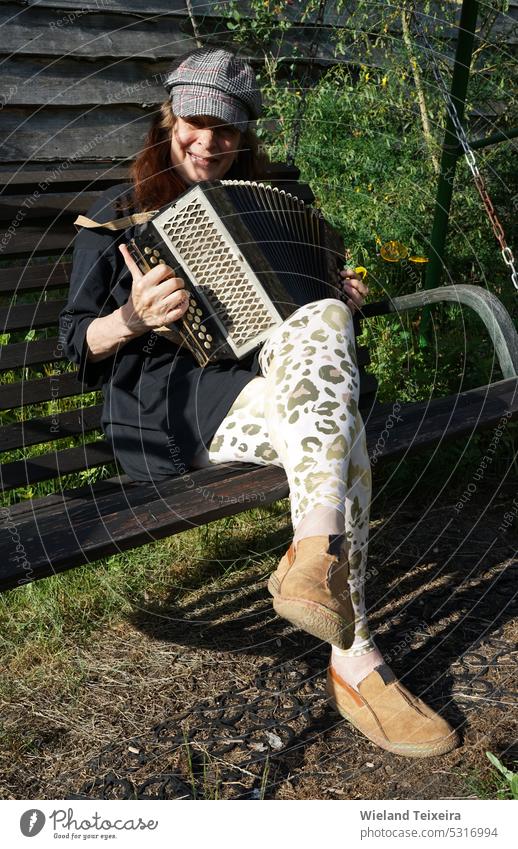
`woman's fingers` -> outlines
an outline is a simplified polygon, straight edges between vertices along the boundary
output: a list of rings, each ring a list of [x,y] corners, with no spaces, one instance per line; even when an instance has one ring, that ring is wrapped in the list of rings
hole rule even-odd
[[[162,299],[161,305],[168,310],[175,309],[181,310],[182,314],[185,312],[189,304],[189,294],[185,288],[176,289],[176,290]]]
[[[358,309],[362,307],[369,290],[361,277],[357,275],[355,271],[351,269],[345,269],[340,272],[341,277],[341,281],[344,291],[349,297],[346,302],[353,313]]]
[[[363,297],[367,296],[369,290],[367,285],[363,282],[363,278],[356,272],[352,269],[342,269],[340,272],[344,289],[352,289],[360,293]]]
[[[142,278],[143,274],[138,267],[125,244],[120,244],[119,249],[124,259],[126,265],[132,276],[133,280],[138,280]]]

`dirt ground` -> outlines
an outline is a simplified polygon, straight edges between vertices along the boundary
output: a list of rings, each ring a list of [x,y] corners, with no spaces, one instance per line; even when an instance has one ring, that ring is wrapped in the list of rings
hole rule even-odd
[[[388,799],[474,798],[473,776],[484,779],[492,772],[484,752],[491,750],[511,766],[516,757],[516,602],[515,575],[518,516],[510,527],[502,528],[503,515],[514,494],[509,484],[491,501],[485,493],[471,499],[457,515],[452,504],[427,509],[405,505],[373,515],[367,595],[371,624],[387,660],[407,686],[461,729],[463,746],[443,757],[418,760],[396,757],[373,746],[327,705],[324,690],[327,648],[280,620],[272,610],[261,559],[244,571],[230,573],[193,592],[172,592],[170,600],[156,608],[136,609],[124,622],[102,632],[79,655],[85,674],[76,692],[65,700],[50,688],[27,692],[3,718],[12,735],[22,737],[30,725],[32,744],[3,754],[0,764],[0,793],[3,798],[77,798]],[[274,533],[268,543],[273,547],[280,544]]]

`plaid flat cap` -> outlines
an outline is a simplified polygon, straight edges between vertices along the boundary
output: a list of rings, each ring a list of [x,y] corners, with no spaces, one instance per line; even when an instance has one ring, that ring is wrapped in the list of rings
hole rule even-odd
[[[260,115],[262,103],[254,72],[250,65],[243,59],[226,50],[215,48],[201,48],[179,58],[169,71],[164,81],[164,85],[170,96],[174,115],[185,118],[196,115],[207,115],[220,119],[224,122],[235,126],[242,131],[246,130],[249,121],[254,120]]]

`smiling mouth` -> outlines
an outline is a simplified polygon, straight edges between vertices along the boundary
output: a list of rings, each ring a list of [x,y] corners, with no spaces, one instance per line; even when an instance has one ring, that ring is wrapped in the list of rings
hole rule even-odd
[[[188,154],[193,161],[204,166],[207,166],[214,163],[218,160],[211,158],[207,158],[201,157],[196,155],[190,151],[188,151]]]

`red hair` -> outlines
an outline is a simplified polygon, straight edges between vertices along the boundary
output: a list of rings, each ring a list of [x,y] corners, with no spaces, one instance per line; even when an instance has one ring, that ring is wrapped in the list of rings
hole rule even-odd
[[[133,200],[139,211],[157,210],[171,201],[188,188],[174,170],[170,153],[172,132],[177,119],[168,100],[163,103],[154,118],[147,135],[143,149],[137,156],[131,168],[130,173],[133,185]],[[225,176],[230,179],[259,179],[263,173],[268,161],[266,156],[260,152],[257,136],[253,130],[248,129],[241,135],[240,150],[236,160]]]

